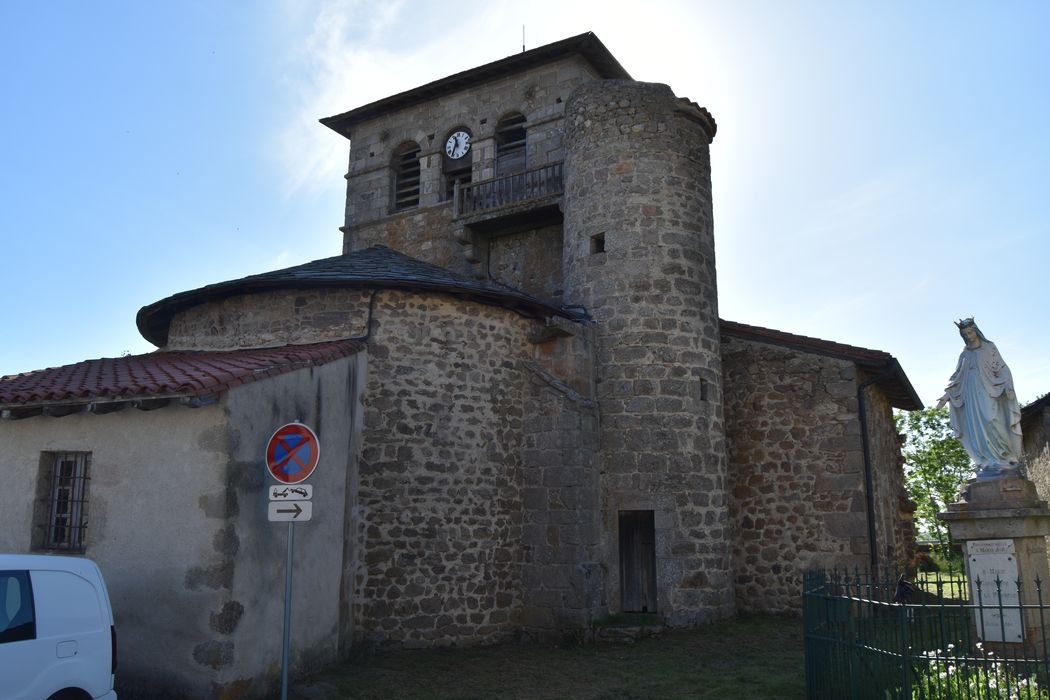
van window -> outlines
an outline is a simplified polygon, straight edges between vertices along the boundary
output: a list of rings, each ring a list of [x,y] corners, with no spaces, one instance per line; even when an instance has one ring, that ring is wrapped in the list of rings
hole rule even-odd
[[[0,571],[0,644],[36,639],[36,629],[34,604],[27,571]]]

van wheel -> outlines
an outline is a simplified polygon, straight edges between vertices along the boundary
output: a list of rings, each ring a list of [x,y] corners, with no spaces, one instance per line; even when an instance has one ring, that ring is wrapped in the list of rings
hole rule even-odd
[[[91,700],[91,696],[83,690],[72,688],[68,688],[57,692],[49,697],[48,700]]]

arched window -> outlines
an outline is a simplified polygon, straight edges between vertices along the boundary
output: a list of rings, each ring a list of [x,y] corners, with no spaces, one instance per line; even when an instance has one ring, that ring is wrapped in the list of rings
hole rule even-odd
[[[418,206],[420,193],[420,167],[419,158],[421,148],[415,143],[409,143],[399,149],[396,153],[394,159],[395,178],[394,191],[394,210],[399,211]]]
[[[526,139],[525,118],[520,112],[506,116],[498,122],[495,133],[496,139],[496,175],[506,175],[524,171],[526,167]]]

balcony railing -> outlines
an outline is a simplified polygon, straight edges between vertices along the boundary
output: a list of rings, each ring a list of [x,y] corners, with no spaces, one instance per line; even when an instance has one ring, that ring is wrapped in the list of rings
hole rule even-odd
[[[563,162],[558,162],[546,166],[478,182],[461,185],[457,182],[454,191],[454,216],[458,218],[492,210],[523,204],[533,200],[549,198],[562,194],[563,188]]]

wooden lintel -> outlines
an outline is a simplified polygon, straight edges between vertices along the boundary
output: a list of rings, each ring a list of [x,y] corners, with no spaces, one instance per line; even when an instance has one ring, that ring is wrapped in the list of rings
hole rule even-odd
[[[216,404],[219,398],[217,394],[211,394],[203,396],[187,397],[179,398],[179,403],[190,408],[196,408]]]
[[[102,415],[122,410],[128,407],[129,403],[128,401],[110,401],[106,402],[98,402],[90,404],[89,409],[91,413]]]
[[[148,411],[158,409],[168,405],[170,402],[170,398],[153,398],[151,399],[140,399],[132,402],[132,406],[137,409],[144,411]]]
[[[61,417],[84,411],[87,407],[87,404],[55,404],[42,407],[42,414],[46,416],[55,417]]]
[[[4,409],[2,412],[2,418],[10,420],[17,420],[42,415],[42,407],[36,406],[37,407],[16,408]]]

